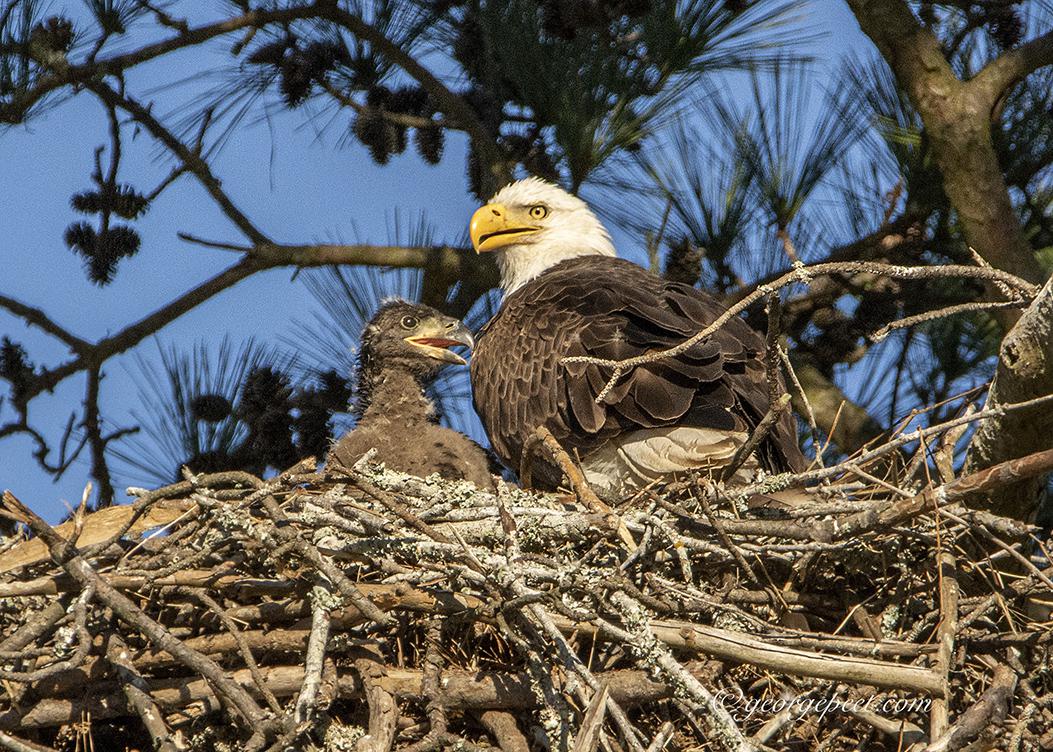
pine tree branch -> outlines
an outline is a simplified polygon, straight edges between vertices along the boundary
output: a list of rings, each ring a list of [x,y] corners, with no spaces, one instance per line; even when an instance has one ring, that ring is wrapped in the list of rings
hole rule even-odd
[[[16,93],[0,112],[0,122],[19,122],[30,108],[52,93],[66,86],[75,85],[91,80],[99,80],[108,75],[119,75],[131,68],[177,50],[203,43],[220,36],[246,28],[259,27],[269,23],[287,23],[294,20],[318,16],[323,1],[283,9],[255,10],[214,23],[188,29],[173,37],[146,45],[133,51],[83,63],[54,67],[38,79],[32,87],[22,93]]]
[[[921,117],[934,155],[942,174],[945,192],[957,211],[967,241],[995,266],[1036,283],[1043,281],[1043,274],[1023,233],[1011,202],[991,136],[991,103],[981,87],[961,81],[954,73],[935,36],[920,24],[907,4],[901,0],[847,0],[863,30],[878,48]],[[1006,311],[999,317],[1006,328],[1016,321],[1016,312]],[[1044,48],[1043,43],[1037,46],[1040,53]],[[1014,58],[1004,65],[1009,69]]]
[[[334,2],[328,6],[324,16],[347,29],[358,38],[366,41],[391,62],[401,68],[422,86],[446,117],[458,123],[470,137],[474,149],[486,167],[482,190],[487,196],[511,180],[511,173],[496,140],[464,98],[454,92],[417,59],[386,36],[377,28],[358,16],[342,9]]]
[[[272,267],[247,257],[192,289],[143,318],[112,335],[98,341],[80,355],[62,365],[41,372],[27,391],[27,401],[45,391],[49,391],[71,375],[100,365],[109,358],[126,351],[193,308],[258,271]]]
[[[55,322],[41,310],[21,302],[6,295],[0,294],[0,306],[16,316],[23,319],[28,325],[33,325],[66,344],[75,353],[81,353],[92,347],[90,343],[73,334]]]
[[[905,214],[881,226],[873,232],[846,244],[833,248],[830,252],[820,263],[830,263],[846,261],[887,260],[899,263],[907,261],[913,251],[922,247],[925,217],[909,214]],[[737,302],[750,293],[755,287],[773,282],[789,271],[785,269],[772,272],[747,287],[742,288],[727,297],[727,302]]]
[[[1042,67],[1053,64],[1053,30],[1031,40],[1016,48],[1006,52],[990,62],[975,76],[968,82],[967,86],[982,96],[993,106],[1011,86]]]
[[[123,95],[102,81],[89,81],[83,85],[93,92],[108,106],[121,108],[127,112],[169,150],[195,176],[228,218],[256,245],[271,243],[270,239],[250,221],[221,187],[221,183],[198,151],[183,143],[153,115],[150,109],[128,95]]]

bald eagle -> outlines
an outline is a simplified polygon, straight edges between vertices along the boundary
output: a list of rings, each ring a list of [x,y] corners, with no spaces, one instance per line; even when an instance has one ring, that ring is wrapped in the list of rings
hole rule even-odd
[[[357,418],[356,427],[337,442],[327,455],[327,463],[351,467],[370,449],[377,449],[376,460],[395,470],[422,477],[434,474],[453,480],[466,479],[485,489],[493,488],[489,457],[481,447],[462,434],[437,424],[434,407],[424,391],[443,367],[450,364],[465,365],[467,361],[448,348],[461,345],[471,348],[474,342],[470,331],[458,320],[444,315],[429,306],[397,300],[385,303],[365,327],[361,338],[357,368],[354,412]]]
[[[500,310],[479,333],[470,368],[475,405],[497,455],[514,470],[519,469],[525,443],[538,426],[545,426],[567,450],[578,457],[586,479],[600,495],[614,500],[652,483],[692,472],[715,472],[727,464],[768,410],[764,340],[738,317],[684,353],[633,368],[597,403],[595,399],[611,376],[611,369],[592,364],[561,362],[570,355],[619,360],[678,345],[705,327],[726,310],[711,296],[685,284],[668,281],[616,256],[610,235],[585,202],[554,185],[532,177],[506,186],[472,216],[469,233],[476,253],[495,252],[504,295]],[[741,481],[761,467],[769,471],[798,470],[804,465],[792,417],[786,413],[739,473]],[[539,457],[532,461],[532,476],[544,487],[556,488],[562,477],[556,466]]]

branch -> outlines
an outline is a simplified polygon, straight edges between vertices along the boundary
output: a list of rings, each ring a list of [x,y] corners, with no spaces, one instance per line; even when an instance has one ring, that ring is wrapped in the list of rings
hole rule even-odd
[[[1017,684],[1017,676],[1010,668],[999,664],[995,669],[991,685],[975,704],[966,710],[955,725],[946,734],[925,747],[924,752],[948,752],[961,749],[986,730],[990,729],[1004,719]]]
[[[988,407],[981,411],[957,417],[940,424],[921,427],[900,435],[846,463],[794,474],[786,473],[772,476],[763,481],[735,489],[735,496],[744,500],[754,494],[763,494],[833,478],[851,469],[850,466],[863,466],[897,451],[908,444],[941,434],[958,426],[1004,416],[1009,413],[1030,410],[1053,401],[1053,393],[1030,400],[1011,404]],[[1011,480],[1031,477],[1049,472],[1043,452],[1014,461],[1002,463],[979,473],[970,474],[967,479],[987,478],[981,487],[973,488],[970,492],[985,491],[1009,481],[1011,478],[1003,478],[990,485],[986,473],[1006,472],[1013,477],[1025,466],[1029,469]],[[1031,464],[1016,466],[1014,462],[1024,463],[1025,459],[1037,462],[1043,469],[1031,473]],[[1043,460],[1035,459],[1043,454]],[[1052,451],[1048,459],[1053,459]]]
[[[271,267],[250,258],[242,260],[192,289],[135,323],[96,343],[81,355],[58,367],[41,372],[28,391],[26,397],[27,401],[44,391],[53,389],[56,385],[73,374],[100,364],[108,358],[126,351],[180,316],[217,294],[259,271]]]
[[[926,134],[943,177],[943,187],[959,216],[967,242],[979,250],[996,266],[1033,282],[1040,282],[1043,275],[1032,249],[1024,236],[1011,202],[991,134],[991,114],[993,103],[981,86],[959,80],[944,55],[936,37],[919,23],[907,3],[902,0],[847,0],[866,35],[872,40],[892,69],[899,83],[922,118]],[[1007,329],[1017,318],[1012,312],[1004,312],[999,318]]]
[[[186,169],[195,175],[224,213],[242,232],[247,238],[257,245],[271,242],[268,237],[263,234],[233,202],[221,187],[221,182],[212,172],[210,167],[197,151],[186,145],[156,119],[150,110],[131,97],[121,94],[101,81],[87,81],[84,85],[111,107],[119,107],[129,113],[135,121],[141,124],[185,165]]]
[[[48,524],[8,492],[3,492],[3,505],[6,511],[25,524],[46,543],[55,562],[59,564],[85,589],[92,589],[98,599],[109,607],[125,622],[135,627],[154,645],[176,657],[181,663],[202,676],[230,701],[249,728],[258,728],[265,718],[263,711],[245,690],[228,676],[219,665],[209,658],[188,648],[161,624],[151,618],[128,598],[98,575],[87,561],[77,554],[70,554],[67,544]]]
[[[794,354],[792,358],[793,366],[805,394],[813,409],[817,425],[846,455],[850,455],[885,433],[886,429],[862,407],[850,400],[840,388],[807,359]],[[795,409],[803,414],[802,406],[795,403]],[[816,447],[817,454],[821,447]]]
[[[734,317],[774,291],[797,282],[808,283],[815,275],[866,273],[904,279],[965,278],[983,279],[998,284],[1006,284],[1026,295],[1035,295],[1037,288],[1025,280],[994,268],[953,265],[922,267],[910,267],[871,262],[838,262],[834,263],[820,263],[808,266],[800,264],[769,284],[761,285],[728,309],[703,329],[688,339],[673,347],[622,360],[603,359],[590,356],[574,356],[563,358],[561,363],[583,363],[613,368],[613,374],[594,400],[600,404],[608,393],[625,373],[633,368],[684,353],[722,327]]]
[[[923,219],[917,216],[905,214],[865,236],[833,249],[822,262],[865,261],[887,259],[893,257],[906,259],[912,255],[910,251],[920,247],[923,230]],[[785,274],[788,270],[784,269],[769,274],[753,283],[753,287],[771,283]],[[726,298],[726,302],[731,303],[737,302],[750,292],[750,287],[744,287]]]
[[[442,679],[448,708],[459,710],[490,708],[519,709],[537,707],[538,701],[526,676],[507,673],[455,670],[448,670]],[[0,729],[33,729],[79,721],[81,712],[90,711],[94,721],[127,715],[123,705],[123,691],[100,688],[96,693],[79,692],[76,700],[44,699],[32,708],[0,714]],[[634,670],[612,670],[597,675],[599,679],[609,685],[611,694],[619,703],[635,706],[649,704],[672,695],[672,689],[649,679],[646,672]],[[157,705],[168,712],[196,702],[211,706],[217,696],[207,682],[197,677],[174,676],[152,680],[149,694]],[[375,681],[384,691],[401,700],[417,700],[420,696],[422,671],[390,667]],[[277,697],[292,697],[300,690],[304,676],[303,666],[278,666],[264,667],[268,687]],[[337,676],[338,697],[348,699],[365,697],[366,691],[355,672],[345,672]],[[252,681],[247,669],[230,671],[231,680],[248,687]]]
[[[116,634],[110,634],[106,652],[107,660],[114,666],[123,683],[123,689],[129,704],[135,709],[152,739],[156,752],[177,752],[178,748],[172,738],[163,718],[149,694],[150,689],[149,684],[133,665],[127,646],[122,638]]]
[[[74,335],[53,321],[41,310],[4,295],[0,294],[0,307],[5,308],[13,314],[63,342],[75,353],[81,353],[91,346],[88,342]]]
[[[1053,64],[1053,31],[1049,31],[1012,50],[1006,52],[990,62],[972,79],[967,83],[967,87],[978,92],[993,106],[998,100],[1011,86],[1042,67]]]
[[[359,38],[368,41],[377,51],[420,83],[447,118],[457,122],[469,136],[473,146],[489,172],[489,180],[484,180],[482,191],[489,195],[512,178],[496,140],[464,98],[454,92],[415,58],[386,36],[381,31],[358,16],[339,8],[334,3],[326,9],[325,16],[345,28]]]
[[[272,266],[299,266],[303,267],[329,265],[372,265],[405,268],[419,268],[436,272],[452,280],[470,280],[488,290],[498,283],[496,267],[492,262],[480,264],[470,249],[447,246],[393,246],[360,244],[350,245],[317,244],[303,245],[286,245],[266,243],[246,250],[251,256]]]
[[[108,76],[118,76],[128,69],[166,54],[183,48],[200,44],[222,35],[248,27],[258,27],[270,22],[285,22],[319,15],[320,2],[284,9],[250,11],[242,15],[211,24],[186,30],[171,38],[150,44],[133,51],[98,60],[93,60],[77,65],[66,65],[60,69],[53,69],[38,79],[32,88],[15,96],[0,112],[0,121],[19,122],[31,107],[49,94],[61,88]]]

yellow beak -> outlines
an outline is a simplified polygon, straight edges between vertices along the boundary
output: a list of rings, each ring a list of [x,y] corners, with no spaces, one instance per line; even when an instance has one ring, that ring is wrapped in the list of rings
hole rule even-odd
[[[523,237],[538,232],[541,228],[526,221],[526,217],[519,216],[519,212],[511,211],[501,203],[492,203],[483,206],[474,213],[470,222],[470,235],[473,246],[477,253],[486,252],[519,242]]]

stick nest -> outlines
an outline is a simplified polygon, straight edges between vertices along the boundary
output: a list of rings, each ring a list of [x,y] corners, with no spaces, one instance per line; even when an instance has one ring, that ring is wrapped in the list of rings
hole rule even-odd
[[[0,747],[15,750],[282,750],[491,749],[530,750],[961,749],[1053,749],[1053,671],[1050,667],[1049,546],[1037,528],[965,505],[992,487],[1050,470],[1053,454],[1046,452],[965,477],[931,480],[894,462],[838,466],[731,490],[701,478],[639,495],[611,510],[580,487],[572,495],[538,494],[503,485],[495,496],[467,484],[399,475],[368,461],[319,473],[306,464],[266,481],[240,472],[197,476],[155,491],[132,490],[139,500],[50,527],[8,493],[4,513],[32,529],[33,539],[6,543],[0,574]],[[813,481],[791,504],[771,493],[804,480]]]

